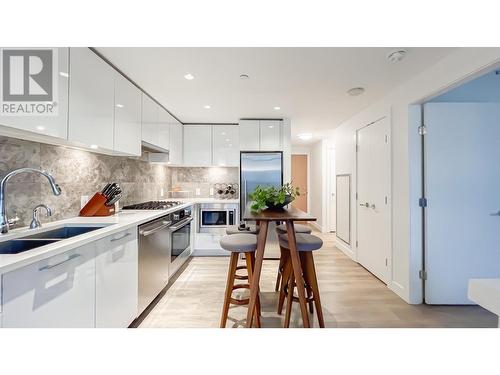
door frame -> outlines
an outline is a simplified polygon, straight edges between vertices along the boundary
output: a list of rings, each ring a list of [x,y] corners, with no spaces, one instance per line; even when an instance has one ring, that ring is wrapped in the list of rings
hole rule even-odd
[[[392,157],[392,123],[390,115],[386,115],[375,120],[356,129],[355,148],[356,146],[355,159],[355,194],[354,199],[356,208],[354,211],[356,227],[354,249],[355,247],[355,261],[362,265],[359,261],[358,250],[358,245],[359,225],[358,216],[359,206],[358,202],[359,172],[359,160],[358,156],[359,144],[359,131],[365,128],[385,119],[389,122],[388,133],[387,147],[389,147],[388,184],[388,188],[387,195],[388,199],[389,221],[388,227],[389,231],[389,248],[387,251],[388,273],[387,280],[387,287],[391,286],[393,278],[393,211],[393,207],[392,203],[393,199],[392,194],[392,170],[393,166]]]
[[[307,211],[309,212],[311,207],[310,204],[310,193],[309,195],[310,189],[310,161],[311,157],[309,151],[296,151],[298,152],[293,152],[291,153],[291,157],[294,155],[306,155],[307,159],[307,200],[306,198],[307,204]],[[293,185],[292,176],[292,167],[290,170],[290,178]]]

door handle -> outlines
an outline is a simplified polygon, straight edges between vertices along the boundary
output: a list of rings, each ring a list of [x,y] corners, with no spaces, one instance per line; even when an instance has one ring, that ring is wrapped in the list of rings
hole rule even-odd
[[[498,212],[492,213],[491,212],[490,216],[500,216],[500,209]]]
[[[363,203],[360,203],[360,206],[363,207],[369,208],[369,203],[367,202]]]
[[[371,207],[373,209],[377,208],[376,207],[375,204],[371,204],[370,208]]]

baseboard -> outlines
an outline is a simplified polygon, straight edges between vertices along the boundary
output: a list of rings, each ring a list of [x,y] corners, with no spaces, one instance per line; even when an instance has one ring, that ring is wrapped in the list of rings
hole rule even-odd
[[[325,233],[325,231],[321,225],[320,225],[316,222],[309,222],[309,224],[310,224],[316,229],[320,232],[323,233]]]
[[[335,238],[335,246],[344,253],[348,256],[353,260],[356,261],[356,257],[355,253],[346,243],[341,240],[340,240],[337,238]]]
[[[411,304],[411,303],[408,299],[407,292],[406,294],[406,289],[400,284],[395,281],[391,281],[387,286],[388,286],[388,288],[396,294],[402,299],[409,304]]]

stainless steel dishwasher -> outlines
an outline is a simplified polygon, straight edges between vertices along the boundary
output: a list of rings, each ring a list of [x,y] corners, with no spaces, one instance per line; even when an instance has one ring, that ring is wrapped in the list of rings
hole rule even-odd
[[[139,314],[143,312],[147,306],[151,303],[167,284],[169,279],[169,271],[171,259],[171,232],[169,228],[172,224],[171,214],[169,214],[139,226],[139,252],[138,256],[139,266],[138,274],[139,282],[139,296],[138,300]]]

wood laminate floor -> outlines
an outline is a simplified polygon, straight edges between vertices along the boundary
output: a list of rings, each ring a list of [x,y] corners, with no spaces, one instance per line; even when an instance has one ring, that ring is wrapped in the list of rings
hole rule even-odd
[[[481,327],[497,327],[497,320],[495,315],[478,306],[443,306],[409,305],[392,292],[378,279],[335,247],[333,235],[315,233],[322,237],[325,243],[323,248],[315,253],[315,259],[326,327],[333,327]],[[175,280],[140,323],[140,327],[167,328],[189,328],[218,327],[223,299],[229,261],[229,257],[193,257]],[[276,314],[277,294],[274,290],[278,260],[264,260],[261,278],[262,323],[263,327],[282,327],[284,317]],[[244,325],[247,310],[244,306],[230,308],[227,327],[240,327]],[[294,303],[291,327],[302,327],[298,304]],[[318,327],[315,315],[313,325]]]

